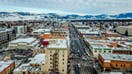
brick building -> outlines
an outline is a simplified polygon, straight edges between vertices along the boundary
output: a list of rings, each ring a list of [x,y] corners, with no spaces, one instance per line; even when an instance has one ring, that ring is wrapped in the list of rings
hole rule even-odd
[[[0,74],[8,74],[12,72],[15,67],[15,62],[13,61],[0,61]]]
[[[121,54],[117,54],[107,53],[108,54],[104,53],[100,53],[102,54],[99,54],[98,58],[100,62],[100,63],[104,70],[108,70],[119,69],[125,69],[123,70],[127,69],[131,69],[132,67],[132,55]]]

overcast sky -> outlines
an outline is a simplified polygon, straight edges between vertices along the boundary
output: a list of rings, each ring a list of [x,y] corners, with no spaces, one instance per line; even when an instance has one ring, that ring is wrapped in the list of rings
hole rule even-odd
[[[20,11],[28,12],[43,13],[50,13],[67,14],[78,14],[82,15],[87,14],[116,14],[123,13],[132,12],[132,0],[0,0],[0,11],[9,11],[13,12]]]

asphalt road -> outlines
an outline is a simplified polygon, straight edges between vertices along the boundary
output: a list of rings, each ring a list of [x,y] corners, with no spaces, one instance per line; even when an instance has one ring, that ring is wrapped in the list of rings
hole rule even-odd
[[[71,44],[70,55],[72,55],[72,58],[69,60],[71,60],[70,65],[71,68],[69,69],[71,69],[69,74],[97,74],[97,73],[94,67],[93,62],[93,58],[90,56],[92,56],[90,50],[90,48],[89,50],[85,43],[83,38],[81,38],[79,34],[75,28],[74,27],[72,23],[69,23],[70,29],[70,38]]]

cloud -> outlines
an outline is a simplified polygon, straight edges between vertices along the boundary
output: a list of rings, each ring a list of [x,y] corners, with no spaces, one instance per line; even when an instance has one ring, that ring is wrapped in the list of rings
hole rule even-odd
[[[0,10],[4,10],[5,8],[9,9],[13,9],[14,6],[14,9],[18,7],[20,7],[19,10],[21,10],[21,12],[23,8],[27,8],[29,9],[28,11],[32,11],[35,10],[43,12],[50,12],[65,13],[65,14],[69,13],[86,14],[115,14],[127,12],[132,12],[132,7],[131,9],[132,1],[132,0],[0,0]],[[23,10],[24,11],[25,11],[27,10]]]

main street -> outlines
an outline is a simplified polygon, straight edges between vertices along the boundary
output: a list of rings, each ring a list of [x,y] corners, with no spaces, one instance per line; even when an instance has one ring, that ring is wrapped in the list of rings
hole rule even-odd
[[[89,50],[85,43],[83,38],[81,38],[78,32],[74,27],[72,23],[69,23],[70,29],[70,38],[71,44],[70,55],[71,55],[73,56],[68,59],[72,62],[70,62],[71,66],[70,66],[72,70],[71,71],[70,73],[73,74],[97,74],[96,69],[95,71],[94,64],[92,56],[91,58],[92,55],[90,51],[90,48]]]

